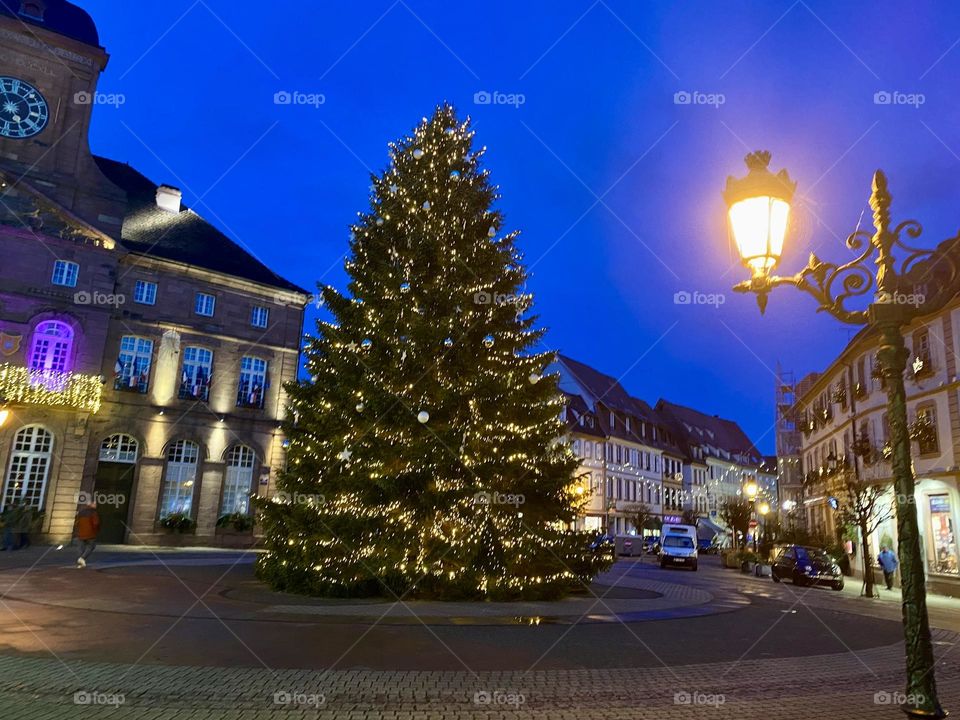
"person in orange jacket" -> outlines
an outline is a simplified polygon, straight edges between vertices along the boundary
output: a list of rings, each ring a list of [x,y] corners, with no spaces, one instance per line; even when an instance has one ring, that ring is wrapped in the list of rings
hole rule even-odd
[[[95,502],[88,502],[81,507],[76,516],[74,532],[79,544],[80,554],[77,560],[77,568],[86,568],[86,560],[95,549],[97,536],[100,528],[100,521]]]

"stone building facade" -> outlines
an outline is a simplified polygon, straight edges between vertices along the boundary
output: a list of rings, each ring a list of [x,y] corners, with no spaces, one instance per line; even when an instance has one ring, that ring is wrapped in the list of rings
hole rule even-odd
[[[0,0],[0,240],[5,256],[0,268],[0,401],[9,413],[0,431],[1,507],[28,506],[37,511],[36,531],[53,542],[69,539],[79,499],[97,499],[103,521],[103,542],[216,544],[252,542],[252,533],[216,528],[221,516],[249,516],[251,495],[269,493],[285,455],[279,424],[285,403],[283,384],[297,376],[306,294],[280,277],[184,204],[177,188],[155,184],[131,167],[90,153],[87,136],[97,81],[108,60],[90,16],[66,0]],[[184,533],[170,530],[176,519]]]
[[[726,531],[718,512],[725,497],[741,495],[747,482],[756,481],[760,489],[758,502],[767,501],[775,509],[777,500],[776,475],[736,423],[662,400],[654,407],[630,395],[616,379],[578,361],[561,355],[548,370],[559,375],[559,386],[566,399],[565,415],[571,448],[580,461],[578,476],[587,502],[577,528],[616,535],[639,532],[632,522],[632,508],[642,502],[663,522],[680,522],[685,509],[696,514],[705,537]]]
[[[876,368],[877,336],[867,328],[856,335],[835,360],[821,373],[812,376],[798,400],[797,415],[801,418],[804,489],[803,507],[808,529],[816,535],[857,543],[857,551],[850,556],[856,572],[862,573],[859,532],[838,523],[837,499],[832,493],[834,472],[852,472],[865,484],[875,484],[887,490],[886,501],[881,504],[880,525],[870,539],[869,555],[875,559],[882,543],[897,548],[897,527],[889,508],[893,504],[892,471],[885,449],[890,441],[885,388]],[[918,512],[923,560],[930,590],[960,597],[960,554],[956,532],[960,524],[960,466],[960,368],[956,359],[960,353],[960,297],[940,311],[915,321],[905,332],[906,346],[911,353],[905,382],[908,417],[913,438],[911,447],[916,486],[912,501]]]

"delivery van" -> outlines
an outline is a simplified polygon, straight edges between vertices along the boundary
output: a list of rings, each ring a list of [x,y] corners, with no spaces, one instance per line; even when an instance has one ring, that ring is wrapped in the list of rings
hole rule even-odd
[[[659,557],[661,568],[672,567],[690,567],[696,572],[698,565],[697,531],[695,526],[678,524],[663,524],[661,531],[661,539]]]

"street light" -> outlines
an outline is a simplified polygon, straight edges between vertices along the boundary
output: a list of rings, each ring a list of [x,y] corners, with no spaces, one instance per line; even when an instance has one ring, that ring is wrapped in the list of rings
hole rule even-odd
[[[871,197],[874,231],[856,230],[847,237],[846,244],[857,256],[843,266],[825,262],[812,253],[806,267],[795,275],[782,278],[771,274],[782,254],[794,185],[783,169],[775,176],[768,169],[770,152],[756,152],[747,156],[748,175],[742,179],[728,178],[724,197],[730,209],[729,219],[743,262],[751,272],[751,279],[737,284],[734,291],[755,293],[762,314],[766,306],[768,293],[775,287],[789,284],[815,297],[821,310],[848,324],[871,327],[878,334],[880,343],[877,358],[887,393],[902,584],[902,608],[906,650],[907,702],[902,708],[908,716],[918,718],[944,718],[946,714],[937,700],[933,653],[926,604],[925,577],[919,540],[919,528],[914,500],[915,483],[911,463],[904,380],[908,356],[902,329],[916,318],[941,310],[960,290],[956,257],[960,256],[960,236],[951,239],[932,251],[908,247],[900,236],[919,237],[923,228],[913,219],[891,226],[890,212],[891,198],[883,171],[874,173]],[[873,290],[873,299],[866,310],[848,309],[847,300],[866,297]],[[895,247],[904,255],[898,267],[893,252]],[[923,298],[917,294],[917,286],[924,284]]]
[[[5,406],[0,406],[0,428],[4,425],[9,418],[10,412]]]
[[[744,486],[744,490],[748,498],[751,502],[755,501],[758,494],[759,490],[758,486],[756,482],[751,480]]]

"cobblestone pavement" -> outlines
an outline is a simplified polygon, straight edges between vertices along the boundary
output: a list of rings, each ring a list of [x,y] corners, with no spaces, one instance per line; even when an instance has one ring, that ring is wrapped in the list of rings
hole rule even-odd
[[[345,718],[395,720],[438,718],[604,718],[742,718],[901,718],[896,702],[902,686],[903,654],[895,595],[874,601],[857,599],[855,589],[840,593],[781,585],[702,563],[700,573],[684,573],[621,561],[592,590],[597,595],[556,603],[514,605],[410,603],[316,601],[271,593],[250,578],[249,555],[222,553],[163,553],[118,551],[99,554],[94,572],[70,570],[54,553],[0,558],[0,719],[121,718],[140,719]],[[934,597],[932,603],[941,701],[948,710],[960,711],[960,637],[953,630],[960,622],[957,601]],[[550,620],[545,626],[497,626],[505,612]]]
[[[657,670],[643,669],[512,672],[394,672],[348,671],[318,672],[258,669],[128,666],[94,663],[61,663],[49,659],[0,658],[0,707],[11,717],[27,720],[54,718],[364,718],[715,718],[763,717],[789,720],[822,716],[848,719],[902,717],[893,703],[901,684],[902,646],[896,645],[857,653],[732,663],[676,666]],[[938,631],[940,662],[939,670],[941,699],[946,707],[960,707],[960,656],[950,653],[958,636]]]

